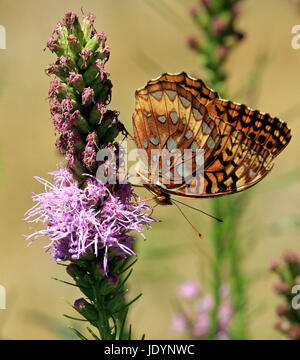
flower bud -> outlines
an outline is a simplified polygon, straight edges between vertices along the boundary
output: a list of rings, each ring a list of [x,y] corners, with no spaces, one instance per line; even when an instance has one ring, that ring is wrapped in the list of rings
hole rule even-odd
[[[270,266],[269,269],[271,272],[276,272],[278,270],[279,266],[279,261],[275,259],[275,260],[272,261]]]
[[[274,285],[274,289],[277,293],[282,295],[286,295],[290,293],[291,289],[290,285],[285,282],[281,280]]]
[[[286,304],[279,304],[276,309],[276,313],[280,316],[284,316],[288,314],[290,310],[290,307]]]
[[[299,262],[299,258],[297,254],[291,250],[287,250],[283,255],[283,257],[286,263],[290,265],[294,265],[298,263]]]
[[[298,324],[293,324],[288,331],[288,336],[291,338],[289,339],[296,340],[300,340],[300,325]]]
[[[66,270],[68,274],[69,275],[73,278],[75,279],[80,273],[80,269],[79,268],[76,264],[72,263],[70,263],[66,268]]]
[[[80,314],[91,322],[96,321],[98,317],[97,311],[95,309],[93,305],[92,305],[84,299],[82,298],[75,300],[74,305],[74,307]]]
[[[223,33],[225,30],[227,25],[226,24],[222,18],[218,17],[214,17],[212,20],[212,28],[215,33],[219,35]]]
[[[190,15],[193,17],[197,17],[199,14],[199,8],[197,6],[193,5],[190,9]]]
[[[195,36],[192,35],[188,37],[186,43],[187,41],[187,44],[189,48],[195,50],[197,49],[199,45],[198,40]]]

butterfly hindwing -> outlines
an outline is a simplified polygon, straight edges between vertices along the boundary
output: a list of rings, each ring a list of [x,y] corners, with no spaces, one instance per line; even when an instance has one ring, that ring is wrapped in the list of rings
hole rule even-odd
[[[236,103],[220,99],[217,93],[207,88],[203,81],[191,78],[185,73],[179,74],[163,74],[160,78],[149,81],[146,86],[136,91],[136,110],[133,117],[134,134],[138,149],[144,150],[144,157],[140,157],[144,165],[144,176],[149,183],[156,183],[165,193],[188,197],[213,197],[238,192],[253,186],[268,174],[273,167],[274,159],[290,141],[291,136],[290,131],[285,123],[278,119]]]

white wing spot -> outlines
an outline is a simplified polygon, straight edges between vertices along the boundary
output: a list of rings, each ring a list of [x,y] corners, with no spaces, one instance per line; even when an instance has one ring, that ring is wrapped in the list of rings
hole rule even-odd
[[[178,121],[178,116],[176,112],[171,112],[170,115],[171,120],[174,126],[175,125],[176,125]]]
[[[158,121],[162,123],[163,125],[166,121],[166,116],[162,115],[160,116],[158,116]]]
[[[189,100],[182,96],[179,96],[179,97],[181,101],[184,106],[184,107],[188,107],[189,106],[191,102]]]
[[[201,120],[203,117],[201,113],[196,108],[192,108],[193,113],[196,120]]]
[[[173,101],[175,99],[176,95],[176,91],[172,90],[165,90],[167,94],[170,99],[171,100]]]
[[[191,139],[193,135],[193,131],[189,129],[186,133],[185,136],[185,137],[187,140]]]
[[[215,144],[215,142],[211,136],[210,135],[207,141],[207,145],[209,149],[210,149],[214,148]]]
[[[209,134],[211,131],[211,129],[209,125],[204,121],[202,125],[203,132],[206,134]]]
[[[253,178],[256,176],[256,172],[254,171],[252,170],[254,169],[250,169],[249,172],[250,177]]]
[[[174,139],[170,138],[167,142],[167,148],[170,153],[172,153],[176,152],[177,148],[177,143]]]
[[[156,146],[159,144],[159,140],[158,137],[153,136],[149,136],[151,137],[149,138],[151,143]]]
[[[162,91],[160,90],[153,92],[150,94],[158,100],[160,100],[162,96]]]
[[[178,165],[177,168],[177,172],[180,177],[184,177],[184,164],[182,163]]]
[[[199,148],[199,146],[197,142],[195,141],[193,141],[190,148],[191,148],[192,152],[196,152]]]

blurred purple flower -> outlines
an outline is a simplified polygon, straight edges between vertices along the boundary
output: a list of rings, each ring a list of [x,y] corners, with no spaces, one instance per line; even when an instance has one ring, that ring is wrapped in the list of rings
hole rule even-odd
[[[211,294],[205,294],[201,297],[201,288],[198,282],[185,282],[179,288],[178,293],[182,300],[190,300],[183,303],[182,311],[177,313],[173,318],[172,325],[173,330],[178,334],[185,332],[193,338],[203,340],[209,338],[211,323],[210,324],[211,315],[215,305],[215,300]],[[221,301],[219,305],[216,334],[215,335],[217,339],[230,339],[229,328],[233,313],[233,307],[229,301],[229,287],[226,285],[222,285],[220,289]]]
[[[186,282],[180,286],[178,292],[179,296],[186,299],[190,299],[194,298],[200,294],[201,289],[198,283],[196,282]]]
[[[222,284],[219,290],[221,297],[224,298],[229,297],[230,293],[230,288],[228,284]]]
[[[187,322],[185,316],[182,314],[177,314],[173,316],[172,321],[172,329],[175,333],[180,334],[184,332],[186,330],[187,326]]]
[[[197,314],[195,321],[192,328],[191,333],[193,337],[201,339],[207,337],[210,326],[210,321],[208,313],[199,313],[201,314]]]
[[[228,302],[224,302],[220,304],[218,315],[219,326],[222,331],[228,330],[228,326],[233,314],[233,309],[232,305]]]
[[[203,296],[196,305],[196,311],[199,312],[206,312],[214,308],[215,302],[213,297],[211,294],[207,294]]]

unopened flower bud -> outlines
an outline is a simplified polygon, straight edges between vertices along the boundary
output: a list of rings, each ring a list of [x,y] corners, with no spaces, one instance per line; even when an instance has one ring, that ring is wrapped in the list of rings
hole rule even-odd
[[[290,285],[285,282],[281,280],[282,281],[277,282],[274,286],[274,290],[279,294],[285,295],[290,293],[291,290]]]
[[[98,316],[97,312],[94,307],[93,305],[92,305],[84,299],[82,298],[75,300],[74,304],[74,308],[83,316],[90,321],[94,321],[97,320]]]
[[[275,260],[272,261],[270,266],[269,269],[271,272],[276,272],[278,270],[279,266],[279,261],[275,259]]]
[[[276,313],[280,316],[284,316],[288,314],[290,310],[290,307],[286,304],[279,304],[276,309]]]
[[[283,255],[283,257],[286,263],[290,265],[294,265],[298,263],[299,262],[299,258],[297,254],[291,250],[287,250]]]
[[[187,44],[189,48],[194,50],[197,49],[199,44],[198,39],[194,36],[192,35],[188,37],[187,40]]]
[[[295,340],[299,340],[300,338],[300,325],[298,324],[292,324],[289,330],[288,331],[288,336],[291,338],[289,339]]]
[[[190,9],[190,15],[193,17],[197,17],[199,14],[199,8],[195,5],[193,5]]]
[[[242,8],[241,4],[238,3],[236,4],[232,7],[232,14],[235,16],[239,16],[242,12]]]
[[[284,333],[287,332],[290,326],[289,322],[285,320],[281,320],[277,322],[276,322],[274,326],[275,329],[279,331],[284,332]]]
[[[228,48],[223,44],[219,46],[218,51],[218,55],[221,60],[223,60],[227,57],[228,53]]]
[[[116,286],[119,280],[119,278],[115,275],[109,275],[108,278],[108,280],[112,286]]]
[[[221,34],[225,31],[226,27],[226,24],[222,18],[218,17],[214,17],[212,20],[212,28],[215,33],[220,35]]]
[[[73,263],[70,263],[66,268],[67,273],[73,278],[75,278],[80,272],[80,271],[77,265]]]

